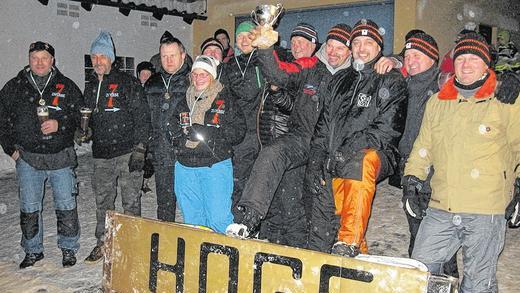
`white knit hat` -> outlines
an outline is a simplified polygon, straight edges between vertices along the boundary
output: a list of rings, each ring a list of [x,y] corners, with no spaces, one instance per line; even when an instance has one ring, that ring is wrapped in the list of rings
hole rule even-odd
[[[199,55],[201,56],[197,56],[192,66],[191,72],[198,68],[206,71],[213,76],[214,79],[217,79],[217,67],[220,63],[219,61],[214,58],[210,56],[204,55]]]

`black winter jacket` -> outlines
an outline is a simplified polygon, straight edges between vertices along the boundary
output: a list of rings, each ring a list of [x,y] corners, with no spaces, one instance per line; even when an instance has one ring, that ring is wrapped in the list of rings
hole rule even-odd
[[[176,107],[170,123],[173,136],[172,140],[175,148],[175,155],[178,162],[189,167],[207,167],[230,158],[234,155],[232,146],[239,144],[244,138],[246,131],[245,118],[241,109],[238,105],[230,90],[224,87],[214,100],[209,110],[205,113],[203,129],[204,139],[194,148],[189,148],[185,146],[187,138],[180,125],[180,121],[179,117],[181,112],[190,112],[186,99],[183,99]]]
[[[147,146],[149,136],[148,132],[150,124],[150,115],[148,106],[142,87],[136,78],[125,73],[113,69],[110,73],[104,76],[102,81],[99,81],[95,73],[88,77],[89,78],[84,91],[85,103],[88,107],[94,109],[90,124],[93,132],[92,141],[93,158],[99,158],[108,159],[120,156],[132,152],[133,148],[140,143]]]
[[[267,81],[291,92],[295,92],[296,96],[291,114],[289,120],[289,133],[299,138],[306,148],[308,148],[318,118],[323,105],[324,96],[323,91],[332,75],[328,70],[323,62],[315,56],[307,58],[301,58],[291,63],[281,62],[273,49],[257,50],[261,65],[261,69]]]
[[[79,110],[83,102],[81,91],[73,81],[66,77],[56,68],[52,68],[52,75],[47,86],[43,92],[43,98],[49,109],[49,119],[54,119],[58,121],[58,131],[50,135],[50,139],[42,139],[41,125],[36,114],[40,97],[30,77],[30,69],[27,65],[16,77],[7,82],[0,92],[0,142],[6,154],[12,155],[17,148],[36,154],[55,154],[74,145],[73,137],[75,129],[79,126],[80,116]]]
[[[151,76],[145,85],[145,92],[150,110],[151,116],[151,122],[149,150],[152,154],[152,158],[155,164],[159,164],[165,166],[173,166],[174,161],[173,150],[171,143],[171,134],[168,133],[167,128],[178,104],[186,98],[186,91],[190,83],[189,79],[190,67],[186,61],[177,72],[172,76],[166,72],[161,68],[158,72]],[[166,99],[165,94],[166,88],[161,75],[167,83],[171,76],[168,92],[171,98]]]
[[[372,69],[378,57],[359,71],[344,71],[334,76],[328,89],[330,96],[318,123],[315,136],[312,143],[311,154],[327,153],[332,160],[343,160],[348,163],[344,164],[341,170],[335,170],[337,177],[361,180],[361,166],[360,161],[363,157],[363,149],[371,148],[378,152],[381,162],[381,167],[378,180],[382,180],[393,173],[397,163],[397,146],[404,127],[404,120],[406,116],[406,102],[407,96],[405,79],[396,69],[384,75],[379,75]],[[342,158],[337,158],[338,151]]]

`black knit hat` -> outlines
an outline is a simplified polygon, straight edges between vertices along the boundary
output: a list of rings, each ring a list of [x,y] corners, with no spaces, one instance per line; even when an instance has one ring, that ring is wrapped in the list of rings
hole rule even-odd
[[[213,38],[208,38],[202,43],[200,48],[202,54],[206,48],[212,46],[218,47],[223,53],[224,49],[222,45],[217,39]]]
[[[466,54],[473,54],[481,58],[485,62],[487,66],[490,66],[491,60],[490,49],[488,44],[484,37],[478,33],[474,32],[470,32],[462,36],[458,41],[454,49],[453,60],[455,60],[459,55]]]
[[[47,51],[53,58],[55,55],[55,51],[53,47],[49,44],[45,42],[39,41],[32,43],[29,48],[29,53],[36,51]]]
[[[160,44],[169,43],[174,43],[176,39],[170,32],[166,30],[163,34],[160,39]]]
[[[383,51],[384,43],[382,35],[382,32],[378,25],[373,21],[369,19],[362,19],[356,23],[352,31],[351,41],[352,40],[359,36],[366,36],[372,38],[380,47]]]
[[[140,72],[143,70],[148,70],[152,73],[156,72],[154,67],[153,64],[147,61],[143,61],[137,65],[136,70],[137,76],[139,76]]]
[[[417,33],[409,37],[407,41],[406,41],[404,50],[413,49],[418,50],[426,55],[435,61],[439,61],[439,52],[437,44],[433,37],[425,33]]]
[[[333,39],[338,41],[344,44],[348,47],[350,46],[351,35],[352,29],[349,25],[342,23],[341,23],[332,27],[328,32],[326,40]]]
[[[299,36],[304,38],[315,44],[319,43],[318,42],[318,35],[316,30],[312,25],[305,23],[301,23],[297,24],[292,31],[290,37],[291,39],[296,36]]]
[[[228,39],[230,39],[229,36],[228,32],[224,29],[220,28],[216,30],[214,34],[214,38],[216,39],[219,34],[225,34]]]

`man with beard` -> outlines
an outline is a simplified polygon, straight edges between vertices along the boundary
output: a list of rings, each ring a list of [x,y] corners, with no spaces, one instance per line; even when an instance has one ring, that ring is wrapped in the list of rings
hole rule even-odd
[[[169,122],[179,102],[185,99],[186,91],[189,85],[189,74],[191,69],[186,57],[185,48],[180,40],[174,37],[170,32],[166,31],[162,36],[160,40],[160,60],[161,66],[154,75],[152,75],[146,84],[145,92],[151,115],[151,137],[149,147],[155,172],[157,204],[157,219],[164,221],[175,222],[176,204],[176,197],[174,191],[174,173],[173,175],[175,157],[171,144],[171,138],[169,132]]]
[[[228,227],[227,233],[241,237],[249,237],[267,213],[275,193],[285,172],[304,165],[307,161],[310,141],[325,98],[324,91],[331,78],[340,71],[350,71],[350,52],[349,48],[351,28],[344,24],[338,24],[329,31],[326,42],[315,56],[308,58],[302,58],[292,63],[283,63],[279,61],[276,53],[270,46],[276,42],[274,38],[263,44],[264,48],[258,51],[262,71],[269,82],[283,89],[287,89],[298,93],[290,118],[290,127],[289,132],[278,138],[271,144],[263,148],[251,171],[251,176],[245,188],[239,203],[239,215],[235,217],[235,222]],[[304,246],[307,237],[298,233],[291,239],[295,245]],[[303,214],[303,203],[300,199],[288,213]],[[259,40],[264,36],[260,35]]]
[[[95,235],[98,242],[84,262],[97,262],[101,260],[104,254],[103,250],[106,212],[115,209],[115,201],[117,194],[117,185],[121,186],[121,197],[124,213],[136,216],[141,216],[141,207],[140,190],[143,178],[143,170],[145,158],[145,150],[148,140],[149,118],[149,110],[139,81],[134,77],[112,68],[112,64],[115,60],[114,47],[110,34],[102,31],[92,44],[91,49],[91,57],[94,73],[89,77],[84,91],[85,103],[89,108],[93,109],[90,125],[92,129],[92,148],[93,164],[92,185],[96,201],[96,226]]]
[[[315,195],[315,199],[312,212],[309,245],[310,249],[327,252],[353,257],[360,253],[367,253],[365,234],[377,183],[392,173],[396,165],[397,144],[401,136],[406,104],[406,85],[399,71],[393,70],[385,75],[376,74],[374,66],[382,55],[383,39],[377,24],[370,20],[362,19],[353,28],[351,46],[356,78],[352,83],[352,75],[346,72],[336,75],[329,84],[328,91],[330,96],[318,123],[311,147],[311,154],[307,168],[306,183]]]

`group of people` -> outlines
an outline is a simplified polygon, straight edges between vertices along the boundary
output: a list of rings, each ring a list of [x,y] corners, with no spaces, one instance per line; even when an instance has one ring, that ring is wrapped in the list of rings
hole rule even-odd
[[[159,42],[159,60],[138,64],[137,79],[114,68],[114,45],[108,32],[103,32],[93,41],[90,52],[94,71],[82,92],[54,66],[54,48],[46,42],[34,42],[29,49],[29,64],[0,91],[0,142],[6,154],[15,160],[20,189],[21,242],[26,254],[19,268],[31,266],[43,258],[42,198],[46,179],[51,183],[58,224],[58,245],[63,253],[63,267],[75,265],[80,229],[77,211],[74,143],[92,142],[92,185],[96,201],[96,245],[85,261],[96,262],[103,258],[105,214],[114,207],[119,184],[124,213],[139,216],[141,212],[140,194],[145,169],[154,169],[158,220],[175,221],[176,207],[180,207],[185,223],[206,226],[220,233],[246,238],[255,237],[276,243],[352,257],[369,251],[365,236],[378,183],[391,176],[390,182],[403,189],[402,202],[410,227],[409,256],[425,263],[431,272],[458,276],[456,252],[463,247],[464,275],[460,292],[497,292],[496,265],[503,245],[507,221],[513,226],[520,225],[520,171],[517,167],[520,162],[520,103],[515,103],[520,91],[518,75],[511,73],[498,78],[492,68],[490,48],[485,39],[475,31],[461,34],[452,52],[454,75],[442,82],[437,43],[431,35],[417,29],[408,33],[402,53],[385,58],[383,32],[373,20],[361,19],[352,27],[343,23],[332,26],[321,45],[315,27],[303,22],[292,29],[290,52],[277,46],[277,33],[248,21],[240,23],[235,30],[236,50],[231,47],[228,33],[221,28],[201,44],[201,55],[191,59],[182,42],[166,30]],[[88,128],[80,127],[80,107],[92,110]],[[48,110],[46,119],[41,119],[41,108]]]

